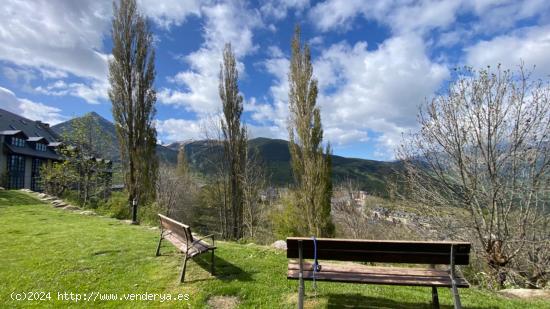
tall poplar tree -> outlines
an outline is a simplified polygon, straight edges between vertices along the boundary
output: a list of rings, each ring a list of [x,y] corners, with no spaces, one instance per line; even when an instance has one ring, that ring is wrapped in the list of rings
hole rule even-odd
[[[229,179],[230,217],[229,232],[230,237],[234,239],[242,238],[243,234],[243,179],[245,172],[245,166],[247,155],[247,132],[245,127],[241,123],[241,117],[243,109],[243,97],[239,94],[238,83],[238,74],[235,56],[229,43],[225,45],[223,53],[223,62],[220,69],[219,82],[219,93],[223,108],[223,117],[221,124],[224,141],[223,140],[225,161],[228,167]]]
[[[113,45],[112,52],[113,56],[109,63],[109,77],[110,85],[109,96],[112,103],[113,116],[119,141],[125,176],[125,185],[128,192],[129,203],[138,202],[142,205],[154,196],[154,187],[158,166],[155,150],[156,144],[156,131],[153,125],[155,113],[156,92],[154,88],[155,70],[154,60],[155,56],[152,33],[144,16],[139,13],[135,0],[121,0],[113,3],[112,37]],[[133,216],[133,222],[137,224],[137,207],[134,203]]]
[[[313,71],[309,46],[307,44],[302,48],[300,37],[300,27],[296,26],[291,46],[292,51],[289,75],[289,104],[290,114],[288,130],[290,150],[293,173],[295,180],[295,204],[300,209],[297,213],[304,214],[303,219],[297,217],[295,221],[297,225],[305,219],[304,225],[295,227],[298,232],[318,236],[332,236],[334,232],[334,226],[331,220],[331,205],[332,187],[331,176],[330,145],[328,145],[324,154],[322,144],[323,134],[320,111],[316,104],[318,90],[317,81],[313,76]]]

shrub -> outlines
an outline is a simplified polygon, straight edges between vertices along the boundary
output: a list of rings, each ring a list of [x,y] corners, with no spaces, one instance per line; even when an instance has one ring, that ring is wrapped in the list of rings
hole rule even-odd
[[[158,214],[163,213],[161,207],[157,204],[159,203],[155,202],[149,205],[142,205],[139,220],[141,224],[156,226],[159,224]]]
[[[292,193],[288,192],[289,193],[282,194],[278,204],[273,207],[270,217],[273,223],[273,231],[278,239],[283,239],[289,236],[304,236],[305,231],[301,231],[297,218],[302,218],[299,212]]]
[[[118,219],[128,219],[131,215],[130,208],[128,204],[128,197],[126,192],[113,192],[111,196],[107,201],[98,203],[98,207],[97,209],[99,213]]]

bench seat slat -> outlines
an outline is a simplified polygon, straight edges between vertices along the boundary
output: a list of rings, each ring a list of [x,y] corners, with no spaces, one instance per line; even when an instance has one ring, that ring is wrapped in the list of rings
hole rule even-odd
[[[418,268],[396,267],[376,267],[350,263],[342,264],[320,263],[322,268],[321,271],[315,274],[316,280],[327,281],[333,281],[386,284],[397,285],[435,286],[444,287],[449,287],[452,285],[448,270],[443,270]],[[290,279],[299,279],[299,264],[292,261],[288,265],[288,270],[287,277]],[[304,263],[304,279],[308,280],[312,280],[313,272],[313,263]],[[463,277],[456,278],[458,287],[468,288],[469,284]],[[403,282],[400,284],[396,281]]]
[[[189,251],[190,256],[193,256],[207,251],[216,248],[215,246],[212,246],[203,241],[199,241],[193,245],[193,248]]]
[[[402,285],[448,287],[452,286],[451,280],[448,272],[444,270],[413,268],[389,267],[375,267],[356,264],[333,264],[321,263],[322,268],[320,272],[315,273],[315,279],[321,281],[333,281],[393,285]],[[287,275],[287,279],[299,279],[299,263],[289,263]],[[310,263],[304,263],[304,280],[313,280],[313,265]],[[469,283],[463,278],[456,278],[458,288],[469,288]]]
[[[431,273],[421,269],[416,269],[412,270],[408,268],[391,268],[393,269],[372,267],[364,268],[343,268],[329,267],[326,265],[322,265],[323,267],[321,271],[315,274],[322,273],[329,277],[331,273],[342,273],[361,276],[369,276],[375,278],[397,277],[407,279],[405,278],[412,279],[418,278],[421,280],[433,280],[450,281],[448,272],[441,270],[433,270]],[[293,267],[288,269],[289,273],[294,274],[295,271],[299,271],[299,265],[293,265]],[[312,272],[312,267],[308,267],[305,271]],[[298,268],[294,267],[298,266]]]
[[[355,273],[378,274],[408,275],[415,276],[449,277],[448,271],[444,270],[420,268],[404,267],[369,266],[365,265],[348,263],[343,264],[327,263],[322,262],[318,264],[322,266],[321,272],[348,272]],[[293,261],[288,264],[288,270],[299,270],[299,266],[298,262]],[[303,266],[305,271],[313,271],[313,263],[304,263]]]
[[[362,283],[388,285],[415,286],[438,287],[451,287],[451,282],[450,278],[429,277],[415,277],[394,275],[382,276],[377,276],[369,274],[349,273],[340,273],[324,272],[322,271],[315,274],[315,279],[319,281],[328,281],[345,282]],[[288,279],[299,279],[299,270],[289,270],[287,276]],[[457,287],[466,288],[470,286],[465,280],[458,278],[457,281]],[[313,280],[313,271],[304,271],[304,280]]]
[[[200,241],[195,244],[190,249],[188,253],[189,257],[192,257],[209,250],[214,249],[216,248],[202,241]],[[172,234],[167,234],[167,235],[163,237],[170,242],[176,247],[183,252],[187,252],[187,244],[180,239]]]

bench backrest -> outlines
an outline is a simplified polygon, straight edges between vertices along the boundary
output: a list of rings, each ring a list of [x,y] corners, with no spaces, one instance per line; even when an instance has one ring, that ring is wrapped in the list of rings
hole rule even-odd
[[[368,262],[402,263],[421,264],[450,264],[451,246],[455,247],[455,265],[468,265],[469,261],[470,243],[462,242],[433,242],[411,241],[388,241],[339,239],[317,238],[317,259],[322,260],[357,261]],[[312,238],[298,237],[289,237],[287,240],[287,258],[299,258],[298,241],[302,240],[302,257],[305,259],[314,259],[314,244]]]
[[[191,243],[193,240],[191,231],[190,227],[186,225],[168,217],[161,214],[158,214],[162,230],[169,231],[174,236],[184,243],[187,244]]]

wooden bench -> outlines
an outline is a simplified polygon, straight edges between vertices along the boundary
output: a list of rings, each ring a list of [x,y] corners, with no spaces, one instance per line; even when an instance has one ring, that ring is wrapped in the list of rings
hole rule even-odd
[[[299,280],[299,294],[298,307],[303,309],[304,287],[304,280],[329,281],[371,284],[432,287],[432,303],[434,307],[439,308],[437,289],[443,287],[452,289],[454,308],[462,308],[457,288],[468,288],[470,284],[456,273],[455,265],[468,265],[469,261],[470,243],[460,242],[387,241],[335,239],[320,238],[316,239],[300,237],[289,237],[287,241],[287,258],[297,260],[289,260],[287,278]],[[330,260],[356,262],[396,263],[407,264],[429,264],[431,268],[388,267],[370,266],[353,263],[330,264],[324,263],[318,263],[317,271],[313,272],[315,261],[307,264],[303,259],[314,259],[316,254],[317,260]],[[449,265],[448,270],[437,270],[434,265]]]
[[[181,273],[180,282],[184,282],[187,260],[206,252],[211,251],[211,274],[214,275],[215,270],[214,251],[216,248],[214,242],[214,235],[210,235],[199,238],[195,238],[192,233],[190,227],[175,220],[160,214],[158,214],[161,228],[160,238],[155,256],[160,256],[160,251],[162,240],[165,239],[172,243],[178,249],[185,254],[183,265]],[[203,240],[210,238],[212,243],[210,245]]]

